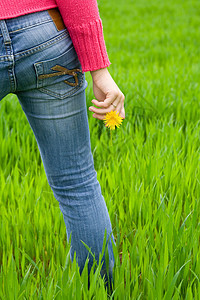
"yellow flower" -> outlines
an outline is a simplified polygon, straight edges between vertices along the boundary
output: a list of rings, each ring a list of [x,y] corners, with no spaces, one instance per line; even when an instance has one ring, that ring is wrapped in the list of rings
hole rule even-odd
[[[112,130],[114,130],[116,125],[116,127],[119,127],[121,124],[123,119],[120,115],[119,117],[119,113],[116,113],[116,111],[113,111],[106,113],[106,115],[104,119],[103,119],[105,123],[105,126],[109,127]]]

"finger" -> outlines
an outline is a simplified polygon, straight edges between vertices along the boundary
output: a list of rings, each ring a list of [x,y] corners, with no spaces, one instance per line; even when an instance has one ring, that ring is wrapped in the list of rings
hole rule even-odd
[[[106,102],[106,104],[98,101],[98,100],[93,99],[92,102],[93,103],[97,106],[101,108],[97,108],[93,106],[91,106],[90,105],[89,110],[95,112],[93,113],[105,114],[113,110],[115,110],[121,100],[119,96],[118,98],[114,99],[112,103],[111,103],[108,107]]]
[[[107,107],[107,103],[105,103],[101,101],[99,101],[95,99],[94,98],[91,102],[95,105],[99,107],[107,108],[105,107]]]
[[[125,114],[124,105],[121,101],[116,108],[117,109],[115,109],[117,113],[119,113],[120,116],[124,119],[125,118]]]
[[[102,102],[97,101],[99,100],[94,99],[93,98],[92,103],[99,107],[101,108],[93,107],[95,106],[90,106],[89,109],[90,111],[94,112],[94,116],[96,119],[97,115],[105,115],[105,114],[114,110],[123,118],[125,118],[124,104],[124,100],[125,98],[123,94],[121,93],[122,94],[118,94],[118,97],[114,99],[112,103],[107,107],[106,108],[104,107],[108,105],[106,104],[105,106],[105,102],[108,98]],[[99,117],[97,117],[100,119],[103,119]],[[123,107],[123,112],[122,110]]]
[[[125,110],[123,106],[122,109],[120,113],[121,116],[124,120],[125,118]]]
[[[112,105],[114,110],[118,109],[117,108],[118,102],[114,102],[110,104]]]
[[[109,107],[105,109],[103,108],[98,108],[91,106],[90,105],[89,110],[95,113],[104,115],[109,112],[113,110],[113,106],[110,105]]]
[[[122,108],[122,104],[123,103],[119,102],[115,109],[116,112],[120,114]]]
[[[111,104],[115,102],[115,105],[117,105],[118,101],[119,101],[117,95],[113,94],[115,95],[112,95],[112,97],[106,98],[104,101],[104,103],[105,107],[109,107]]]
[[[115,110],[117,111],[115,112],[118,112],[121,117],[124,118],[125,118],[124,103],[125,98],[123,94],[121,94],[119,98],[118,104]],[[114,102],[113,104],[115,104]]]
[[[100,115],[95,113],[94,112],[93,117],[97,119],[102,120],[105,118],[105,115]]]
[[[122,95],[119,95],[119,96],[112,104],[115,109],[116,112],[120,113],[124,102]]]
[[[118,94],[114,92],[111,93],[113,94],[110,94],[108,93],[105,100],[103,101],[99,101],[95,99],[94,98],[91,102],[97,106],[99,107],[108,108],[111,104],[112,103],[118,98]]]

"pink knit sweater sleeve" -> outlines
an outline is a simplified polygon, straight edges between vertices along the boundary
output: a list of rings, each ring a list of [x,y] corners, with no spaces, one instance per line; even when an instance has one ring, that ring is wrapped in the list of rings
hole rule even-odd
[[[96,0],[55,0],[62,16],[64,22],[68,30],[81,64],[83,72],[95,70],[106,67],[110,65],[110,63],[106,49],[103,33],[102,21],[99,15],[98,5]]]

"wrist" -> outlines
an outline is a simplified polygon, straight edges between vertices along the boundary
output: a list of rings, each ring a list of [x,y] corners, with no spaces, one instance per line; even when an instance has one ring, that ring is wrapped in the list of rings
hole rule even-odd
[[[100,76],[102,76],[106,74],[107,73],[109,73],[107,67],[106,68],[102,68],[97,70],[91,71],[90,72],[90,73],[92,77],[92,79],[96,79]]]

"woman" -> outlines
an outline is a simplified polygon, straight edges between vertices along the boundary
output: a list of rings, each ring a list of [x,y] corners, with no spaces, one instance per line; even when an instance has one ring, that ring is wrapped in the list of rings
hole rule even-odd
[[[97,6],[96,0],[53,0],[0,0],[0,100],[9,93],[15,93],[34,133],[40,152],[49,184],[58,202],[63,215],[66,226],[68,240],[71,233],[71,259],[73,259],[75,251],[78,263],[82,272],[88,253],[87,248],[82,241],[88,246],[95,255],[98,262],[98,256],[102,249],[104,233],[106,229],[108,239],[109,269],[111,278],[114,259],[111,240],[114,240],[109,216],[94,167],[90,144],[90,139],[85,98],[85,89],[87,85],[83,72],[90,71],[92,76],[95,99],[91,102],[98,107],[92,106],[88,109],[93,112],[93,117],[102,120],[107,112],[115,110],[125,119],[124,96],[113,80],[107,69],[110,64],[106,50],[103,34],[102,25]],[[105,255],[103,259],[102,275],[106,274]],[[89,264],[89,271],[93,262],[90,255]]]

